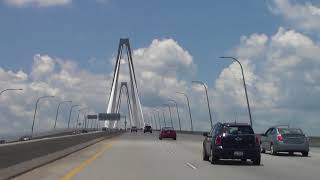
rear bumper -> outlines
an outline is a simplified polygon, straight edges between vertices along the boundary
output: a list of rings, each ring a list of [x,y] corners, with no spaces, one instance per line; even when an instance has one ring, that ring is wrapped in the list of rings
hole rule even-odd
[[[176,138],[176,135],[168,135],[164,134],[166,135],[161,135],[158,137],[163,138]]]
[[[298,144],[288,144],[280,142],[279,142],[275,144],[275,150],[278,152],[308,152],[309,150],[309,145],[308,143]]]
[[[260,149],[261,148],[257,147],[250,149],[230,149],[222,148],[222,146],[219,146],[214,149],[214,154],[217,158],[222,159],[252,159],[261,158]],[[235,153],[236,151],[243,152],[243,156],[236,156]]]

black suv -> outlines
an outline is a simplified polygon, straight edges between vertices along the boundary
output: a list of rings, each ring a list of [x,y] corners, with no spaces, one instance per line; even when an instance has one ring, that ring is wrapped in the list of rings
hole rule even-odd
[[[152,127],[148,125],[147,124],[144,128],[144,133],[148,132],[152,133]]]
[[[212,129],[210,133],[204,133],[205,138],[203,142],[203,160],[210,160],[211,163],[214,164],[220,159],[240,159],[243,163],[248,159],[252,160],[254,165],[260,165],[261,158],[260,149],[260,143],[258,137],[256,137],[253,130],[251,126],[247,124],[229,123],[217,123]]]

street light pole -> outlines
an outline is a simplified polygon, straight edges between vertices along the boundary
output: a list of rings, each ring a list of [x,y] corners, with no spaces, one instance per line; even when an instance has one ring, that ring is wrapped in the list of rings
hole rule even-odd
[[[191,131],[193,131],[193,127],[192,118],[191,112],[189,99],[187,94],[180,92],[176,92],[177,94],[181,94],[185,96],[187,100],[189,112],[190,119],[191,125]]]
[[[68,130],[70,127],[71,116],[73,108],[81,106],[79,105],[72,105],[70,109],[69,115],[68,126]]]
[[[76,129],[78,129],[79,125],[79,118],[81,111],[89,109],[87,108],[81,108],[83,109],[79,109],[78,112],[77,120],[76,125]]]
[[[169,104],[163,104],[167,106],[168,106],[169,110],[170,117],[171,121],[171,126],[173,129],[173,123],[171,111],[171,108]]]
[[[153,120],[155,122],[156,130],[157,128],[156,118],[155,120],[154,118],[151,113],[151,117],[150,115],[151,119],[151,122]]]
[[[55,96],[43,96],[41,97],[40,97],[37,99],[34,113],[33,121],[32,126],[31,137],[33,137],[34,128],[36,116],[38,105],[39,101],[44,98],[52,98]]]
[[[213,127],[213,123],[212,118],[210,105],[208,95],[207,87],[205,83],[201,81],[192,81],[192,83],[197,83],[203,85],[203,86],[205,89],[205,90],[207,101],[208,110],[210,119],[211,129]]]
[[[164,123],[164,124],[166,128],[166,122],[165,115],[164,111],[162,111]]]
[[[58,118],[59,111],[60,107],[61,104],[66,103],[72,103],[72,101],[63,101],[59,103],[57,108],[56,117],[54,125],[54,129],[56,129],[56,125]]]
[[[0,92],[0,95],[6,91],[19,91],[24,90],[20,88],[18,89],[5,89]]]
[[[158,120],[160,128],[161,131],[161,124],[160,120],[161,122],[160,118],[160,114],[158,109],[155,109],[155,110],[158,114]]]
[[[178,105],[176,101],[171,99],[168,101],[170,101],[174,103],[176,107],[177,115],[178,118],[180,131],[181,131],[181,126],[180,117],[178,109]]]
[[[219,57],[222,58],[227,59],[231,59],[237,62],[240,66],[242,74],[243,82],[243,84],[245,91],[246,98],[248,111],[250,120],[250,124],[252,127],[253,122],[252,121],[251,111],[249,102],[248,97],[246,85],[245,78],[244,74],[243,67],[239,60],[233,57]]]
[[[159,112],[156,110],[158,109],[153,109],[153,113],[155,122],[157,122],[157,120],[155,112],[159,113],[158,114],[158,117],[159,129],[161,129],[161,126]]]

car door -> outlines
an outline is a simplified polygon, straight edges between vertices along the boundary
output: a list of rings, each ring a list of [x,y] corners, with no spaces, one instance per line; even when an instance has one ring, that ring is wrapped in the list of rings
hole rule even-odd
[[[271,129],[267,132],[266,137],[265,148],[266,150],[270,150],[270,145],[273,140],[272,135],[273,137],[272,133],[274,130],[274,128],[269,128]]]
[[[270,144],[268,140],[268,134],[270,134],[272,129],[273,128],[269,128],[264,134],[261,138],[261,142],[263,149],[269,149],[269,144]]]

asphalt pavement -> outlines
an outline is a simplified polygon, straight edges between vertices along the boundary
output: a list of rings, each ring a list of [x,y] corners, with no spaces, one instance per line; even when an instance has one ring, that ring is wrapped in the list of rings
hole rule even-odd
[[[94,145],[56,161],[33,170],[14,179],[17,180],[57,179],[94,180],[102,180],[106,179],[115,180],[122,180],[126,179],[137,180],[193,180],[197,179],[238,180],[301,180],[305,179],[312,180],[320,180],[320,149],[312,149],[308,157],[303,157],[298,153],[293,156],[282,154],[278,156],[274,156],[267,154],[262,154],[262,162],[260,166],[253,166],[250,161],[244,164],[239,161],[234,161],[226,160],[214,165],[202,160],[202,143],[203,137],[194,135],[178,134],[176,141],[167,139],[160,141],[158,138],[158,131],[152,134],[148,133],[139,132],[137,133],[127,133],[115,138],[102,141]]]

